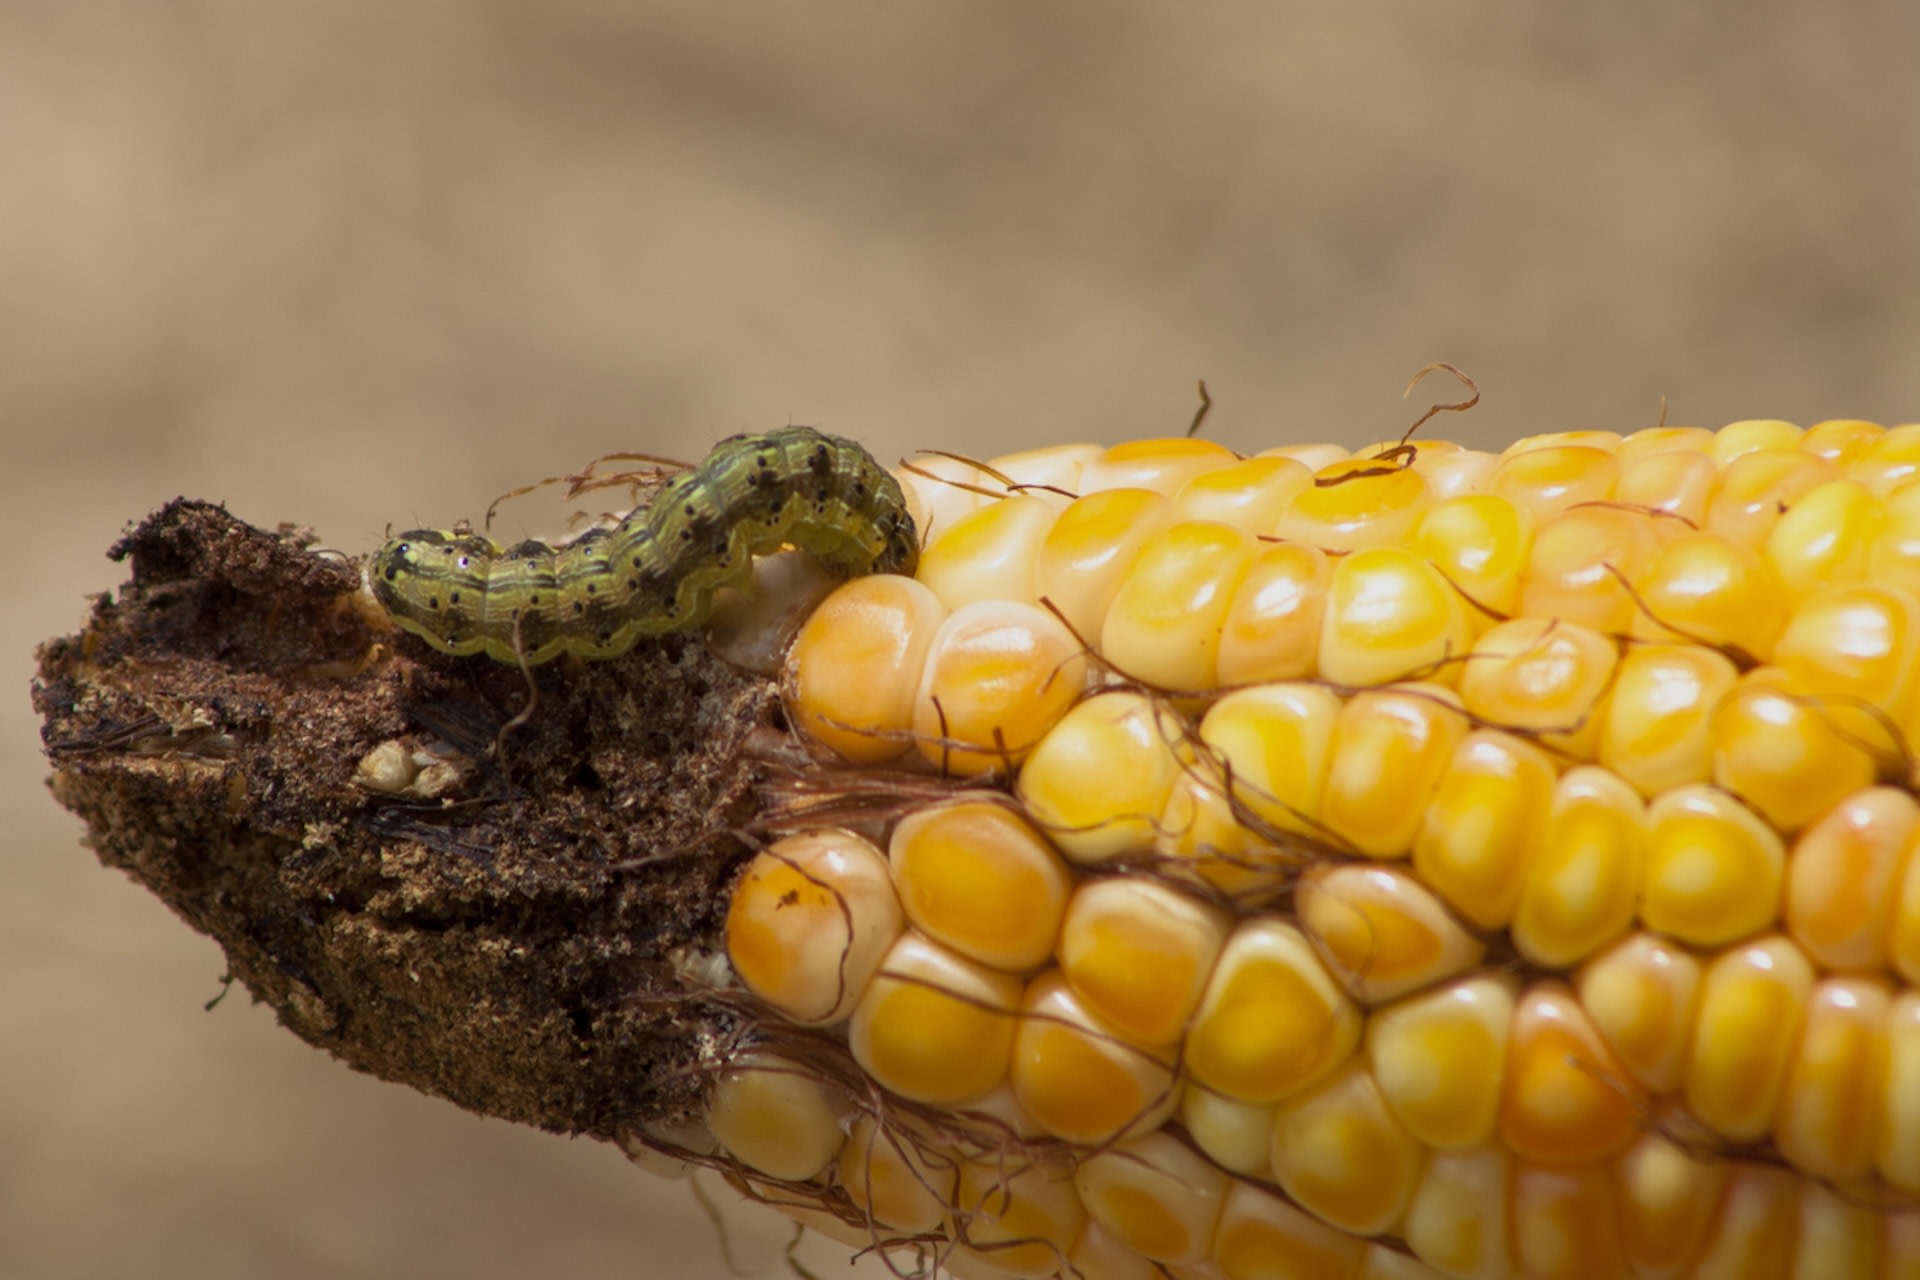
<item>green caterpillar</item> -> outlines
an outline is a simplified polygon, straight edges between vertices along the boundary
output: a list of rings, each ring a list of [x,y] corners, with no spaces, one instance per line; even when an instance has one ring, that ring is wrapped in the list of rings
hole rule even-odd
[[[648,505],[634,509],[611,529],[595,529],[559,547],[531,539],[506,550],[482,534],[417,529],[389,540],[372,557],[366,569],[369,588],[399,626],[451,655],[483,653],[500,662],[540,664],[567,653],[603,660],[625,654],[642,637],[692,629],[707,621],[715,589],[747,583],[753,556],[794,544],[842,575],[913,571],[919,558],[916,533],[898,482],[861,445],[801,426],[734,437],[719,443],[701,464],[668,480]]]

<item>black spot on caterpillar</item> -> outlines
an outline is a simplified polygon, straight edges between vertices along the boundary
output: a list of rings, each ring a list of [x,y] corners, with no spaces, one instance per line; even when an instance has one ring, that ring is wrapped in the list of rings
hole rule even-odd
[[[642,637],[690,629],[708,620],[714,590],[747,582],[753,557],[790,544],[812,554],[831,570],[849,576],[878,572],[912,573],[918,558],[917,536],[898,483],[862,446],[803,426],[723,440],[697,467],[668,479],[648,505],[632,510],[613,528],[595,529],[559,546],[531,539],[505,550],[485,535],[434,530],[410,531],[386,542],[367,563],[368,585],[398,626],[457,656],[483,652],[501,662],[540,664],[567,653],[601,659],[623,655]]]

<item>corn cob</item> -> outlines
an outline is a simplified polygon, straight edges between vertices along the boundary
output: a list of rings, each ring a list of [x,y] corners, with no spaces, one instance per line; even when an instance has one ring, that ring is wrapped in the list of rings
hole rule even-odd
[[[739,1184],[836,1238],[971,1277],[1920,1277],[1920,814],[1910,749],[1920,717],[1920,425],[1748,423],[1529,437],[1497,455],[1430,441],[1402,453],[1289,446],[1248,458],[1199,440],[1043,449],[973,466],[946,458],[899,473],[925,542],[917,578],[862,578],[838,587],[801,629],[784,674],[789,717],[813,743],[843,804],[794,810],[735,886],[725,933],[731,969],[761,1006],[761,1036],[715,1082],[705,1140],[657,1135],[657,1146],[720,1163]]]

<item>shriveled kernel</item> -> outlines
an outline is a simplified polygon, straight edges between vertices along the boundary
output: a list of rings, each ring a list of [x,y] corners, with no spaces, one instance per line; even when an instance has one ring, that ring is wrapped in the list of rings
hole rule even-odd
[[[1233,797],[1270,831],[1317,835],[1329,763],[1333,756],[1335,733],[1344,709],[1339,698],[1320,684],[1282,683],[1242,689],[1219,699],[1200,722],[1199,736],[1231,776]]]
[[[1779,668],[1763,667],[1746,673],[1716,709],[1712,722],[1714,783],[1742,798],[1774,827],[1784,832],[1797,832],[1855,792],[1873,784],[1881,756],[1829,710],[1828,701],[1814,696],[1801,684]]]
[[[754,857],[734,891],[729,904],[726,928],[728,959],[747,987],[797,1022],[809,1025],[836,1022],[849,1014],[905,926],[882,853],[867,840],[850,832],[823,830],[782,838]]]
[[[1713,714],[1740,679],[1736,667],[1725,655],[1696,645],[1650,644],[1630,647],[1617,666],[1612,687],[1606,701],[1599,742],[1599,762],[1649,798],[1674,787],[1707,781],[1712,777]]]
[[[1329,465],[1316,472],[1313,484],[1300,490],[1272,530],[1277,537],[1317,546],[1329,552],[1349,552],[1375,547],[1401,545],[1421,515],[1434,501],[1424,476],[1411,468],[1358,457]]]
[[[1171,496],[1196,475],[1231,465],[1241,460],[1233,451],[1218,443],[1198,438],[1163,438],[1133,441],[1115,445],[1084,465],[1080,479],[1080,493],[1089,494],[1122,488],[1146,489]]]
[[[958,1180],[955,1160],[934,1150],[930,1137],[893,1120],[884,1128],[871,1116],[861,1116],[854,1124],[840,1152],[836,1167],[839,1184],[846,1189],[856,1208],[868,1216],[877,1228],[906,1235],[937,1231],[945,1221]]]
[[[1822,459],[1795,449],[1777,449],[1752,452],[1723,467],[1717,490],[1709,506],[1705,530],[1756,551],[1764,549],[1781,516],[1810,491],[1840,477],[1836,468]]]
[[[950,610],[982,600],[1011,600],[1029,604],[1036,599],[1035,568],[1039,550],[1057,518],[1057,508],[1037,498],[1018,496],[993,501],[962,517],[932,538],[921,556],[915,576]]]
[[[795,1182],[811,1179],[832,1162],[846,1137],[841,1122],[848,1103],[823,1082],[788,1060],[756,1055],[734,1064],[717,1079],[707,1115],[707,1125],[724,1150],[747,1166],[770,1177]]]
[[[1022,1005],[1019,1026],[1014,1039],[1010,1077],[1016,1099],[1028,1115],[1051,1135],[1073,1142],[1095,1145],[1156,1130],[1172,1113],[1179,1098],[1169,1063],[1132,1044],[1093,1017],[1057,970],[1049,970],[1029,983]]]
[[[1523,1275],[1540,1280],[1572,1280],[1621,1275],[1624,1264],[1607,1166],[1600,1164],[1558,1165],[1519,1161],[1512,1171],[1510,1219],[1513,1225],[1515,1259]]]
[[[1866,978],[1830,977],[1819,982],[1808,1001],[1805,1024],[1787,1079],[1773,1134],[1781,1152],[1795,1167],[1813,1177],[1840,1182],[1865,1176],[1871,1169],[1882,1125],[1888,1055],[1888,1020],[1893,996],[1884,981]]]
[[[975,960],[1004,970],[1021,971],[1039,966],[1051,955],[1072,886],[1072,872],[1051,846],[1009,806],[985,801],[967,801],[920,809],[898,822],[889,845],[889,860],[900,901],[908,919],[925,934]]]
[[[1867,487],[1876,496],[1884,498],[1896,488],[1920,475],[1920,424],[1906,424],[1881,432],[1844,464],[1848,478]]]
[[[1506,1280],[1511,1274],[1508,1215],[1510,1164],[1508,1153],[1496,1143],[1466,1150],[1438,1150],[1431,1152],[1400,1229],[1407,1244],[1422,1261],[1443,1270],[1447,1275],[1472,1280]]]
[[[970,1259],[1019,1277],[1044,1277],[1056,1275],[1083,1227],[1085,1213],[1068,1172],[1045,1165],[988,1158],[961,1166],[954,1214],[956,1238],[960,1243],[952,1262]]]
[[[1773,926],[1777,918],[1786,854],[1779,833],[1729,794],[1707,786],[1689,786],[1666,792],[1647,811],[1647,850],[1639,916],[1648,927],[1700,947],[1721,946]]]
[[[1130,1139],[1095,1153],[1081,1163],[1074,1182],[1090,1219],[1141,1255],[1162,1263],[1198,1263],[1211,1254],[1215,1226],[1230,1186],[1228,1175],[1170,1134],[1163,1132]]]
[[[1802,834],[1789,857],[1784,912],[1789,933],[1821,968],[1831,970],[1875,970],[1887,967],[1890,917],[1885,905],[1893,899],[1910,841],[1920,826],[1920,806],[1907,791],[1881,786],[1852,794]]]
[[[1704,1280],[1717,1280],[1721,1277],[1780,1276],[1791,1255],[1796,1224],[1796,1200],[1802,1180],[1787,1170],[1759,1164],[1740,1164],[1730,1174],[1711,1230],[1691,1274]]]
[[[907,1098],[928,1103],[957,1103],[981,1097],[1006,1078],[1022,986],[1017,978],[979,965],[910,931],[894,945],[854,1011],[848,1038],[854,1059],[881,1085]]]
[[[891,574],[856,578],[840,586],[811,613],[795,639],[787,659],[787,700],[794,722],[810,736],[854,763],[878,764],[910,751],[914,702],[929,649],[947,612],[932,592],[915,580]]]
[[[1799,1038],[1815,974],[1804,954],[1790,940],[1776,935],[1730,949],[1709,964],[1704,975],[1683,1092],[1692,1114],[1722,1136],[1735,1141],[1752,1141],[1769,1133]]]
[[[1213,1261],[1229,1280],[1355,1280],[1366,1244],[1331,1227],[1293,1205],[1247,1182],[1235,1181],[1227,1193],[1216,1228]]]
[[[1895,996],[1886,1021],[1888,1044],[1883,1120],[1876,1152],[1875,1165],[1887,1182],[1907,1193],[1920,1193],[1920,992],[1908,989]]]
[[[1640,893],[1645,841],[1645,814],[1639,795],[1620,777],[1604,769],[1584,765],[1569,771],[1558,782],[1543,837],[1528,863],[1512,927],[1512,937],[1521,954],[1542,967],[1568,968],[1625,934],[1632,924]]]
[[[1612,500],[1625,507],[1637,508],[1680,520],[1697,528],[1705,523],[1708,507],[1719,477],[1719,469],[1705,453],[1686,449],[1669,449],[1626,458],[1623,449],[1623,469]]]
[[[1555,783],[1554,765],[1542,751],[1511,734],[1482,728],[1469,733],[1455,749],[1425,812],[1413,853],[1413,865],[1424,881],[1471,924],[1488,929],[1505,927],[1516,909],[1528,870],[1551,813]]]
[[[1217,659],[1223,626],[1233,597],[1259,546],[1253,534],[1234,526],[1202,521],[1183,521],[1172,525],[1148,541],[1126,572],[1110,604],[1100,631],[1099,647],[1104,658],[1128,676],[1169,692],[1209,690],[1218,684]]]
[[[1438,787],[1466,729],[1454,693],[1438,685],[1411,684],[1361,692],[1347,701],[1338,715],[1319,816],[1325,828],[1363,854],[1377,858],[1397,858],[1409,855],[1423,822],[1423,810]]]
[[[1635,640],[1673,641],[1717,647],[1745,662],[1768,662],[1787,619],[1787,592],[1771,562],[1757,551],[1714,533],[1688,532],[1666,540],[1646,570],[1634,582],[1638,599],[1628,631]]]
[[[1861,420],[1835,419],[1817,423],[1807,429],[1797,442],[1796,448],[1844,467],[1888,432],[1881,424]]]
[[[1277,1102],[1302,1091],[1348,1057],[1358,1043],[1361,1027],[1360,1012],[1336,984],[1298,928],[1277,918],[1255,918],[1242,923],[1229,939],[1216,964],[1184,1045],[1184,1064],[1199,1086],[1255,1103]]]
[[[1663,540],[1681,533],[1683,526],[1644,513],[1609,505],[1574,507],[1544,522],[1535,535],[1521,583],[1518,607],[1520,614],[1578,624],[1609,635],[1625,633],[1639,610],[1628,584],[1639,582],[1656,556]]]
[[[1576,1163],[1607,1158],[1624,1149],[1637,1134],[1642,1091],[1605,1043],[1572,991],[1560,982],[1546,981],[1533,984],[1520,998],[1508,1038],[1509,1050],[1499,1121],[1500,1140],[1516,1155],[1540,1161]]]
[[[1857,581],[1865,576],[1871,548],[1882,528],[1885,517],[1880,503],[1867,488],[1849,481],[1832,481],[1809,491],[1781,515],[1768,536],[1765,550],[1789,592],[1798,598],[1824,586]]]
[[[1223,687],[1312,677],[1318,671],[1320,642],[1327,592],[1333,573],[1328,555],[1307,543],[1266,544],[1255,554],[1229,605],[1223,624],[1217,658],[1218,680]]]
[[[915,699],[913,725],[921,756],[948,773],[972,776],[1016,766],[1075,702],[1086,683],[1086,664],[1080,645],[1057,619],[1036,606],[1006,601],[990,601],[969,605],[951,615],[936,633]]]
[[[1173,713],[1140,694],[1128,692],[1110,692],[1086,699],[1062,717],[1031,754],[1019,776],[1016,789],[1030,816],[1070,860],[1086,866],[1149,850],[1156,843],[1158,819],[1180,769],[1162,720]]]
[[[1232,923],[1228,913],[1145,877],[1115,877],[1088,881],[1073,894],[1061,932],[1058,953],[1062,971],[1094,1015],[1137,1044],[1152,1046],[1172,1044],[1177,1039],[1197,1007]]]
[[[1394,546],[1357,551],[1340,559],[1334,567],[1325,599],[1323,629],[1318,650],[1322,678],[1354,688],[1408,679],[1429,679],[1451,685],[1458,669],[1449,662],[1469,648],[1474,632],[1466,607],[1453,586],[1425,558]]]
[[[1183,1091],[1180,1107],[1181,1123],[1200,1150],[1221,1167],[1233,1173],[1265,1178],[1270,1170],[1270,1144],[1274,1105],[1246,1102],[1204,1088],[1190,1087]]]
[[[1463,667],[1459,687],[1467,710],[1489,725],[1540,734],[1544,744],[1590,760],[1599,735],[1601,702],[1610,685],[1619,654],[1615,642],[1586,627],[1545,618],[1518,618],[1495,626],[1479,638]]]
[[[1275,1179],[1297,1204],[1337,1227],[1360,1235],[1384,1234],[1399,1222],[1419,1178],[1426,1153],[1389,1111],[1362,1059],[1355,1059],[1308,1093],[1283,1103],[1276,1112],[1272,1153]]]
[[[1581,1005],[1624,1067],[1652,1092],[1666,1095],[1680,1087],[1691,1044],[1703,965],[1695,954],[1655,934],[1641,933],[1625,939],[1581,968],[1575,979]]]
[[[1517,604],[1521,577],[1530,556],[1533,520],[1505,497],[1481,492],[1447,498],[1426,511],[1414,531],[1408,548],[1429,561],[1464,598],[1476,629],[1485,629],[1494,618],[1512,614]]]
[[[1461,980],[1379,1009],[1368,1022],[1367,1047],[1378,1088],[1396,1117],[1416,1139],[1431,1147],[1457,1149],[1479,1146],[1492,1135],[1496,1122],[1517,985],[1511,977],[1492,975]]]
[[[1684,1148],[1656,1127],[1641,1135],[1613,1164],[1616,1207],[1623,1250],[1628,1262],[1642,1275],[1680,1276],[1705,1245],[1729,1171],[1728,1162]]]
[[[1380,1003],[1449,978],[1479,962],[1485,952],[1481,942],[1466,931],[1422,882],[1399,868],[1357,863],[1328,863],[1310,869],[1296,888],[1296,909],[1300,925],[1346,990],[1363,1003]]]
[[[1270,534],[1295,495],[1313,482],[1313,472],[1295,459],[1256,456],[1192,476],[1173,497],[1181,519],[1227,523],[1261,536]]]
[[[1054,608],[1075,633],[1092,643],[1097,641],[1113,595],[1145,544],[1177,519],[1177,509],[1164,494],[1132,487],[1089,494],[1070,504],[1055,521],[1040,549],[1034,571],[1035,597]]]
[[[1516,452],[1511,446],[1491,479],[1490,491],[1511,501],[1539,525],[1577,504],[1610,500],[1622,467],[1615,455],[1607,450],[1579,444],[1545,444]]]
[[[1795,424],[1782,420],[1756,419],[1731,423],[1716,431],[1712,451],[1715,460],[1723,466],[1748,453],[1763,449],[1795,448],[1805,432]]]

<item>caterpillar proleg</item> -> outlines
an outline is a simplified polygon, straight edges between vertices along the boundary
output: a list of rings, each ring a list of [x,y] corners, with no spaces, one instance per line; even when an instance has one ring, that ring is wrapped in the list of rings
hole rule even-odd
[[[632,510],[612,528],[595,529],[559,546],[532,539],[504,549],[483,534],[417,529],[390,539],[369,559],[366,574],[370,588],[398,626],[455,655],[483,653],[501,662],[540,664],[567,653],[603,660],[624,654],[642,637],[692,629],[708,620],[714,590],[747,582],[753,557],[793,544],[838,573],[913,572],[919,555],[916,533],[899,484],[860,444],[799,426],[766,433],[735,436],[720,443],[697,467],[668,479],[649,504]]]

